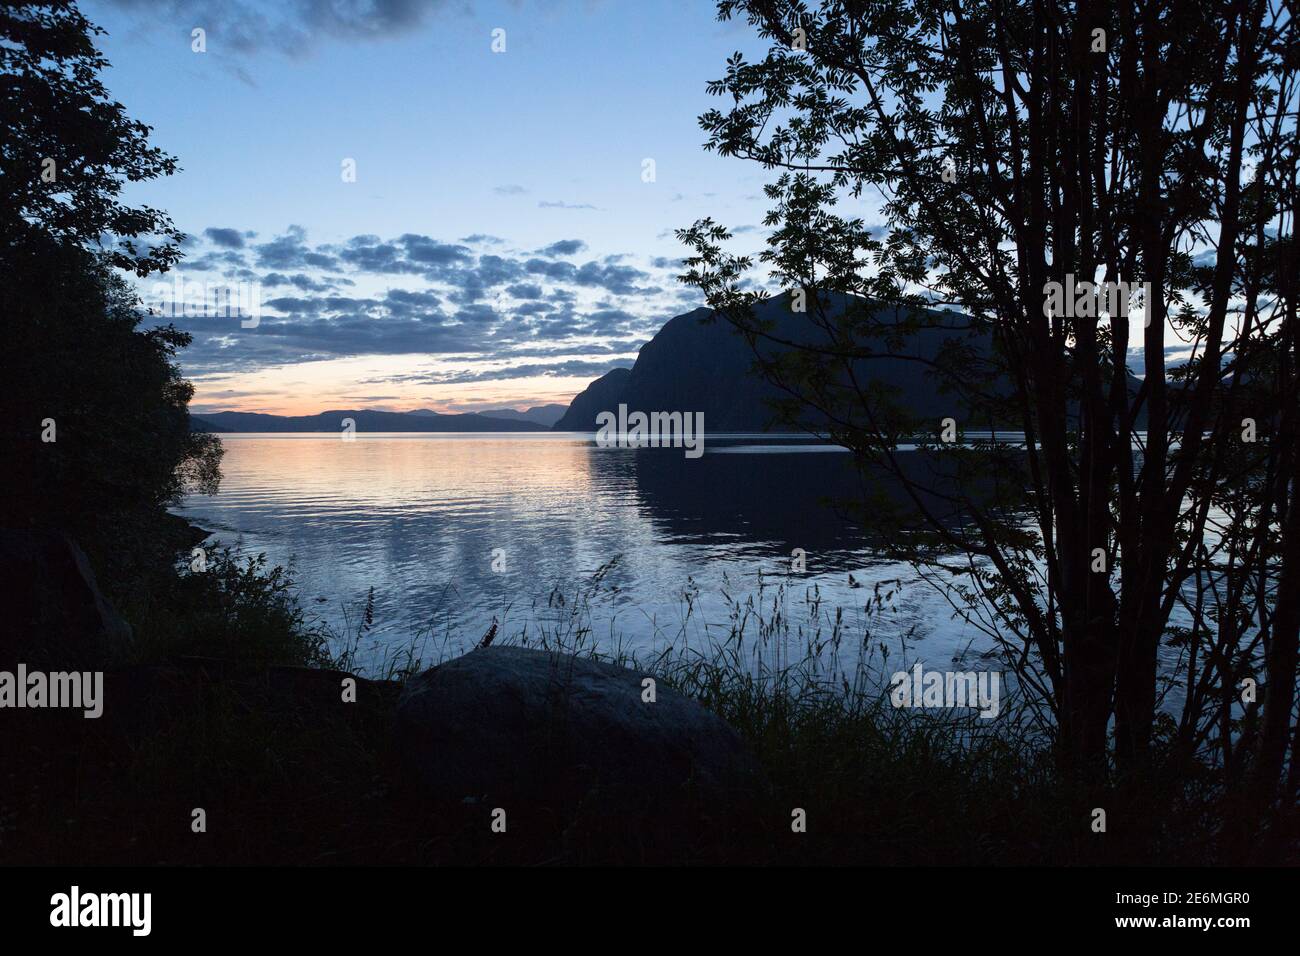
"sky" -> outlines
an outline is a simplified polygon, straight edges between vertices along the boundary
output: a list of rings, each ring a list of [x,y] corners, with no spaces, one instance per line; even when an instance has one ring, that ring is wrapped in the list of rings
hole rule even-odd
[[[140,283],[144,303],[195,337],[179,361],[195,388],[194,413],[232,410],[292,414],[359,408],[456,412],[563,403],[611,368],[632,366],[639,348],[670,318],[703,305],[700,294],[677,281],[684,249],[673,233],[707,215],[733,231],[728,253],[755,255],[764,247],[765,182],[776,175],[752,163],[704,151],[698,115],[727,103],[706,93],[735,51],[758,59],[767,50],[744,21],[717,22],[713,0],[516,0],[474,3],[452,0],[83,0],[82,11],[107,32],[98,42],[111,64],[103,81],[131,116],[152,127],[151,142],[179,158],[175,176],[127,186],[124,201],[164,209],[188,236],[183,263],[164,277]],[[183,314],[222,287],[256,313]],[[838,214],[880,223],[879,199],[840,194]],[[1185,347],[1166,329],[1166,353],[1185,357]],[[1129,353],[1140,372],[1141,346]]]
[[[735,252],[759,251],[766,176],[758,166],[704,152],[697,116],[719,102],[704,90],[734,51],[761,51],[745,23],[717,23],[713,4],[573,0],[469,4],[434,0],[288,0],[87,0],[81,10],[108,33],[98,43],[111,63],[103,81],[132,117],[152,126],[151,141],[177,157],[182,171],[166,179],[127,186],[125,201],[165,209],[188,238],[179,268],[139,283],[145,304],[165,312],[179,297],[193,305],[214,287],[233,285],[257,315],[175,315],[174,322],[195,335],[180,364],[196,388],[192,411],[239,410],[301,415],[336,408],[430,409],[449,412],[566,402],[611,367],[630,367],[638,349],[667,319],[703,304],[698,293],[676,281],[683,248],[672,232],[708,215],[736,230]]]

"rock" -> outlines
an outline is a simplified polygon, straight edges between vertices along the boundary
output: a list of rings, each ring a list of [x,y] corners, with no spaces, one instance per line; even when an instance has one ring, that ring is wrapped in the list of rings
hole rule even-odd
[[[69,537],[56,531],[0,530],[0,669],[7,669],[20,661],[32,668],[48,670],[77,670],[100,669],[120,659],[131,645],[131,629],[101,594],[86,556]]]
[[[167,546],[176,551],[182,550],[187,551],[202,543],[214,533],[210,531],[196,526],[181,517],[170,513],[166,513],[161,516],[160,521],[162,536]]]
[[[397,728],[401,759],[430,796],[444,800],[571,804],[599,795],[599,804],[609,812],[645,812],[668,817],[702,808],[715,815],[742,804],[765,786],[760,769],[733,728],[696,702],[657,681],[655,703],[644,702],[642,680],[649,674],[597,661],[534,649],[502,646],[479,649],[419,675],[408,683],[398,703]]]

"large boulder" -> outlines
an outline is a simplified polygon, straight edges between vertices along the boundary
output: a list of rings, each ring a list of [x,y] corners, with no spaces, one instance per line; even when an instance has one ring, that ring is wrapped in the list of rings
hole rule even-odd
[[[131,630],[100,592],[85,554],[68,536],[57,532],[0,529],[0,669],[9,669],[20,661],[32,668],[50,670],[77,670],[100,669],[122,658],[131,643]]]
[[[509,646],[482,648],[421,674],[407,684],[397,706],[398,743],[403,760],[428,795],[450,801],[490,801],[494,804],[565,807],[594,804],[606,815],[651,815],[666,819],[719,817],[747,804],[764,787],[761,770],[731,726],[693,700],[656,681],[654,703],[643,700],[645,672],[564,654]]]

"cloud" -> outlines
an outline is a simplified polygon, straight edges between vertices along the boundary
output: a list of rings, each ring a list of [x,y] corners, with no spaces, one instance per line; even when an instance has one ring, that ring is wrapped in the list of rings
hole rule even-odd
[[[323,292],[336,290],[341,286],[351,286],[355,284],[353,280],[341,277],[325,279],[315,279],[303,273],[297,273],[291,276],[276,272],[272,272],[261,276],[258,280],[263,286],[291,286],[305,292]]]
[[[580,263],[554,257],[579,255],[588,245],[578,238],[558,240],[536,253],[513,252],[501,239],[482,249],[489,238],[479,234],[451,242],[412,232],[389,238],[364,233],[332,243],[314,244],[303,227],[293,226],[261,243],[250,233],[216,227],[203,230],[199,244],[179,267],[185,279],[260,282],[262,310],[256,327],[242,328],[238,317],[178,317],[175,322],[195,339],[180,357],[188,375],[201,375],[364,355],[457,355],[471,365],[465,376],[503,377],[500,364],[544,364],[544,359],[624,355],[646,341],[666,320],[665,305],[676,298],[676,288],[658,260],[641,269],[629,255],[615,254]],[[539,370],[536,374],[587,374],[571,364],[572,373]],[[235,234],[244,238],[243,248],[229,248]],[[601,369],[612,367],[601,357]]]
[[[366,380],[366,384],[388,384],[396,382],[407,384],[464,384],[525,378],[546,377],[583,377],[596,378],[615,368],[631,365],[626,358],[592,361],[584,359],[571,359],[545,363],[525,363],[486,369],[465,368],[443,371],[432,371],[407,375]]]
[[[621,295],[647,295],[662,291],[655,287],[640,287],[633,284],[638,281],[650,278],[648,274],[632,267],[602,264],[588,262],[577,270],[573,281],[582,286],[596,286]]]
[[[412,262],[438,266],[443,266],[471,261],[471,251],[463,245],[442,243],[425,236],[407,233],[400,237],[398,241],[405,247],[407,258]]]
[[[562,201],[541,201],[537,204],[539,208],[550,208],[572,210],[597,210],[596,206],[590,204],[580,203],[570,203]]]
[[[290,225],[285,235],[277,237],[271,241],[253,246],[255,260],[258,265],[276,270],[297,269],[308,267],[331,270],[337,269],[339,265],[338,260],[335,256],[310,249],[306,242],[306,232],[301,226]]]
[[[537,254],[550,257],[573,255],[587,248],[586,242],[576,239],[558,241],[539,250]]]
[[[227,228],[208,228],[204,230],[204,235],[215,245],[230,249],[239,249],[244,247],[244,236],[239,230]]]
[[[218,252],[210,250],[201,255],[187,257],[182,263],[181,268],[186,271],[194,270],[201,271],[222,271],[229,274],[232,270],[247,270],[247,260],[241,252],[233,251]]]
[[[541,286],[537,284],[527,283],[519,283],[506,287],[505,291],[515,298],[526,300],[540,300],[543,296],[543,290]]]
[[[503,195],[519,195],[527,193],[529,191],[522,186],[515,184],[505,184],[494,187],[493,192]]]
[[[247,57],[269,49],[294,58],[312,54],[326,38],[342,42],[369,42],[397,37],[416,31],[436,13],[451,6],[444,0],[371,0],[367,2],[339,2],[335,0],[298,0],[276,5],[253,0],[107,0],[111,4],[140,18],[152,21],[162,18],[184,27],[186,35],[192,27],[202,27],[207,33],[209,46]]]

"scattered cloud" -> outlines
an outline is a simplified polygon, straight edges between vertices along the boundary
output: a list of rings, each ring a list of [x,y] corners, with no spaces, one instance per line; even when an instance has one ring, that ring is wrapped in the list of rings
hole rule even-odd
[[[538,255],[551,257],[562,256],[571,256],[586,249],[586,242],[576,239],[558,241],[538,250]]]
[[[446,382],[479,382],[513,378],[599,375],[621,363],[664,324],[664,300],[676,299],[675,260],[657,258],[642,266],[626,253],[580,261],[588,243],[576,238],[556,240],[531,253],[514,251],[500,238],[477,234],[452,242],[412,232],[389,238],[364,233],[334,243],[313,243],[304,228],[295,225],[261,242],[255,234],[223,227],[205,229],[178,271],[186,281],[260,283],[261,311],[256,327],[241,326],[243,315],[175,317],[176,324],[194,335],[182,358],[187,374],[198,376],[241,373],[296,363],[358,357],[410,355],[456,357],[456,372],[438,371]]]
[[[231,249],[244,248],[244,235],[239,230],[227,228],[208,228],[204,230],[204,234],[215,246]]]
[[[374,0],[370,2],[338,2],[334,0],[302,0],[276,5],[250,0],[108,0],[110,4],[144,19],[165,19],[184,27],[186,33],[195,26],[206,30],[208,42],[245,58],[271,50],[293,58],[313,54],[326,39],[341,42],[368,42],[398,37],[418,30],[438,12],[454,7],[445,0]]]
[[[563,201],[541,201],[537,204],[539,208],[549,208],[571,210],[597,210],[596,206],[590,204],[580,203],[570,203]]]
[[[469,368],[431,371],[369,381],[373,383],[385,383],[397,380],[405,384],[426,384],[433,385],[464,384],[515,379],[519,378],[582,377],[597,378],[618,367],[625,367],[632,364],[625,358],[594,361],[584,359],[572,359],[556,362],[523,364],[484,369]]]

